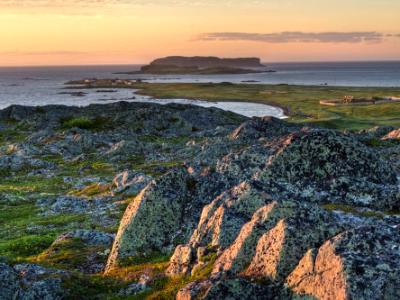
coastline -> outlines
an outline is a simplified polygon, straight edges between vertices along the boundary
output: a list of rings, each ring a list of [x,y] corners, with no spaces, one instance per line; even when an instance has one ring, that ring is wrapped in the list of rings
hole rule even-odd
[[[266,105],[275,110],[279,118],[286,116],[290,122],[301,123],[342,130],[358,130],[370,128],[376,126],[400,126],[400,102],[380,104],[378,110],[375,105],[355,106],[324,106],[319,104],[322,99],[341,98],[350,95],[359,98],[384,97],[400,97],[400,88],[342,87],[320,86],[312,85],[306,86],[282,84],[275,85],[265,84],[238,84],[229,82],[215,83],[151,83],[134,79],[93,79],[88,82],[84,80],[68,82],[73,85],[65,89],[82,89],[117,88],[133,90],[137,96],[144,97],[143,102],[182,101],[187,103],[191,101],[198,101],[205,106],[213,106],[206,103],[216,103],[223,105],[238,103]]]

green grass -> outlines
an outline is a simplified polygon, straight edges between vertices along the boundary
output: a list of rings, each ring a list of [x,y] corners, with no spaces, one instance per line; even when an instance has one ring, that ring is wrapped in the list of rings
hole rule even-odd
[[[104,184],[96,183],[91,185],[90,185],[80,190],[70,192],[69,194],[74,196],[81,197],[90,197],[106,195],[110,193],[111,189],[111,184]]]
[[[6,256],[13,260],[23,260],[33,255],[37,255],[48,247],[56,239],[58,235],[68,230],[73,226],[77,227],[85,225],[85,216],[81,215],[60,215],[45,217],[38,215],[38,211],[33,202],[13,205],[0,204],[0,256]]]
[[[66,239],[57,243],[56,245],[53,245],[42,252],[36,257],[32,258],[32,262],[37,263],[43,264],[49,266],[61,269],[73,270],[77,270],[84,265],[87,260],[87,258],[94,255],[98,262],[105,263],[107,256],[99,256],[95,254],[99,252],[104,252],[105,248],[101,246],[93,246],[85,244],[81,239],[75,238],[77,239]]]
[[[250,84],[224,84],[202,83],[138,83],[133,87],[141,89],[140,93],[159,98],[176,98],[199,99],[210,101],[239,101],[259,103],[274,105],[283,108],[290,117],[289,121],[301,123],[310,123],[330,128],[356,130],[370,128],[377,125],[392,125],[400,128],[400,103],[359,106],[341,106],[335,107],[323,106],[319,105],[319,100],[341,98],[346,95],[352,95],[356,97],[365,97],[400,96],[400,88],[371,88],[312,86],[278,85]]]
[[[106,128],[107,124],[111,121],[107,118],[101,117],[96,117],[92,119],[87,117],[80,117],[72,118],[68,117],[60,120],[61,126],[61,127],[65,129],[76,128],[91,130],[100,130]]]
[[[0,146],[3,146],[9,144],[21,142],[26,138],[27,134],[25,131],[18,129],[9,128],[7,129],[0,130]]]

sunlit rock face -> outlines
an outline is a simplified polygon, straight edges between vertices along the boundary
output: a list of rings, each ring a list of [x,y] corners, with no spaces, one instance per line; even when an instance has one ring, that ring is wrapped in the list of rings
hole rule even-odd
[[[398,288],[400,281],[400,229],[387,226],[371,226],[357,228],[344,232],[327,241],[318,249],[310,249],[287,279],[287,283],[296,293],[312,295],[319,299],[398,299],[400,295]]]
[[[237,274],[241,273],[253,277],[276,279],[281,279],[286,276],[290,272],[307,249],[314,245],[318,245],[338,230],[333,223],[328,214],[315,205],[306,205],[290,201],[273,201],[272,203],[265,206],[256,211],[250,221],[243,226],[238,236],[231,246],[225,250],[217,260],[214,266],[213,274],[218,275],[220,273]]]

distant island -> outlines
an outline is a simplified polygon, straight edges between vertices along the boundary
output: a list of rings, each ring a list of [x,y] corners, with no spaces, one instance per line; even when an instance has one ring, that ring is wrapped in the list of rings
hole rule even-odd
[[[275,72],[271,70],[268,70],[266,66],[262,64],[259,58],[229,58],[207,57],[197,56],[193,57],[173,56],[162,58],[160,58],[153,61],[148,65],[143,66],[139,72],[134,72],[122,73],[125,74],[157,74],[162,75],[166,74],[185,75],[191,74],[196,75],[225,74],[243,74],[252,73]]]

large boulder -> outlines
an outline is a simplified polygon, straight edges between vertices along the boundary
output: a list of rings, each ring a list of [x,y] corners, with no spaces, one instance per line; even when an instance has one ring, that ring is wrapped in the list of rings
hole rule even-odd
[[[185,220],[191,218],[190,211],[190,193],[193,188],[193,182],[189,173],[184,169],[180,169],[169,173],[157,180],[150,183],[131,203],[126,210],[121,222],[108,262],[108,269],[112,268],[116,264],[121,260],[136,256],[143,256],[149,255],[155,252],[169,253],[174,245],[178,244],[178,241],[187,239],[192,228],[185,228]]]
[[[15,265],[13,267],[5,263],[0,263],[0,299],[5,300],[12,300],[16,299],[27,300],[43,299],[54,300],[58,300],[65,299],[69,292],[62,287],[62,282],[69,276],[67,272],[46,268],[33,264],[27,264],[29,263]]]
[[[70,275],[67,272],[43,267],[38,265],[26,263],[27,264],[19,264],[14,266],[14,268],[18,274],[20,279],[21,288],[19,292],[18,299],[25,300],[45,299],[58,300],[64,299],[68,295],[68,291],[64,289],[62,282]]]
[[[315,130],[306,132],[301,132],[288,135],[277,144],[275,154],[271,156],[265,170],[255,176],[263,182],[270,192],[281,196],[286,195],[292,198],[302,198],[307,201],[322,203],[336,203],[390,210],[400,208],[400,203],[398,182],[395,172],[388,162],[380,158],[375,151],[360,143],[351,137],[329,130]]]
[[[389,226],[367,226],[346,231],[327,241],[317,250],[309,250],[301,260],[296,268],[287,279],[287,284],[295,292],[299,294],[307,294],[320,299],[396,299],[400,299],[400,292],[398,288],[400,284],[400,228]]]

